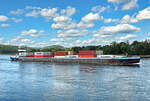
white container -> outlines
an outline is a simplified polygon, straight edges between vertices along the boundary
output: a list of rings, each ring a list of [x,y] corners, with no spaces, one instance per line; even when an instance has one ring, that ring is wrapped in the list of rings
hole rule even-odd
[[[35,56],[43,56],[43,52],[35,52],[35,54],[34,52]]]
[[[97,56],[98,55],[102,55],[103,53],[103,51],[96,51]]]
[[[67,56],[54,56],[54,58],[67,58]]]
[[[35,52],[35,56],[43,56],[48,55],[52,55],[52,52]]]
[[[97,55],[97,58],[106,58],[107,59],[116,57],[113,55]]]
[[[70,58],[78,58],[78,55],[68,55],[65,57]]]
[[[52,55],[52,52],[43,52],[43,55]]]

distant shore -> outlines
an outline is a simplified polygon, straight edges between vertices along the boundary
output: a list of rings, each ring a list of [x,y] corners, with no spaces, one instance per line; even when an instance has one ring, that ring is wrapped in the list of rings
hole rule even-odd
[[[138,56],[142,58],[150,58],[150,55],[128,55],[131,56]]]

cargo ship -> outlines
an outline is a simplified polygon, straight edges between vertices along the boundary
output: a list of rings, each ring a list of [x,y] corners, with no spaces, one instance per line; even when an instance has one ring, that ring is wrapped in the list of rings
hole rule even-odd
[[[86,64],[90,64],[107,65],[129,65],[138,64],[140,61],[140,57],[129,57],[125,56],[111,55],[103,55],[103,51],[96,51],[92,50],[84,51],[79,51],[78,54],[73,51],[65,51],[49,52],[26,52],[26,50],[18,50],[20,55],[12,56],[9,58],[13,61],[31,62],[43,62],[60,63],[71,63]]]

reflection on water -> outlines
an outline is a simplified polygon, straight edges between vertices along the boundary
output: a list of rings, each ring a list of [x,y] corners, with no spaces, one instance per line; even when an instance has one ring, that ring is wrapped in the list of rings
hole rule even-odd
[[[9,56],[1,56],[0,59],[0,101],[149,101],[150,99],[150,68],[149,59],[142,60],[140,66],[100,66],[96,65],[96,66],[92,65],[66,64],[43,63],[29,62],[13,62],[9,61]]]

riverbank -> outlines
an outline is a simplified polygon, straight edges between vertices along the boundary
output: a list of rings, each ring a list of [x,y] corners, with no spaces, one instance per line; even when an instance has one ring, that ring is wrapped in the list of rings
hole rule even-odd
[[[136,57],[137,56],[143,58],[150,58],[150,55],[130,55],[128,56]]]

